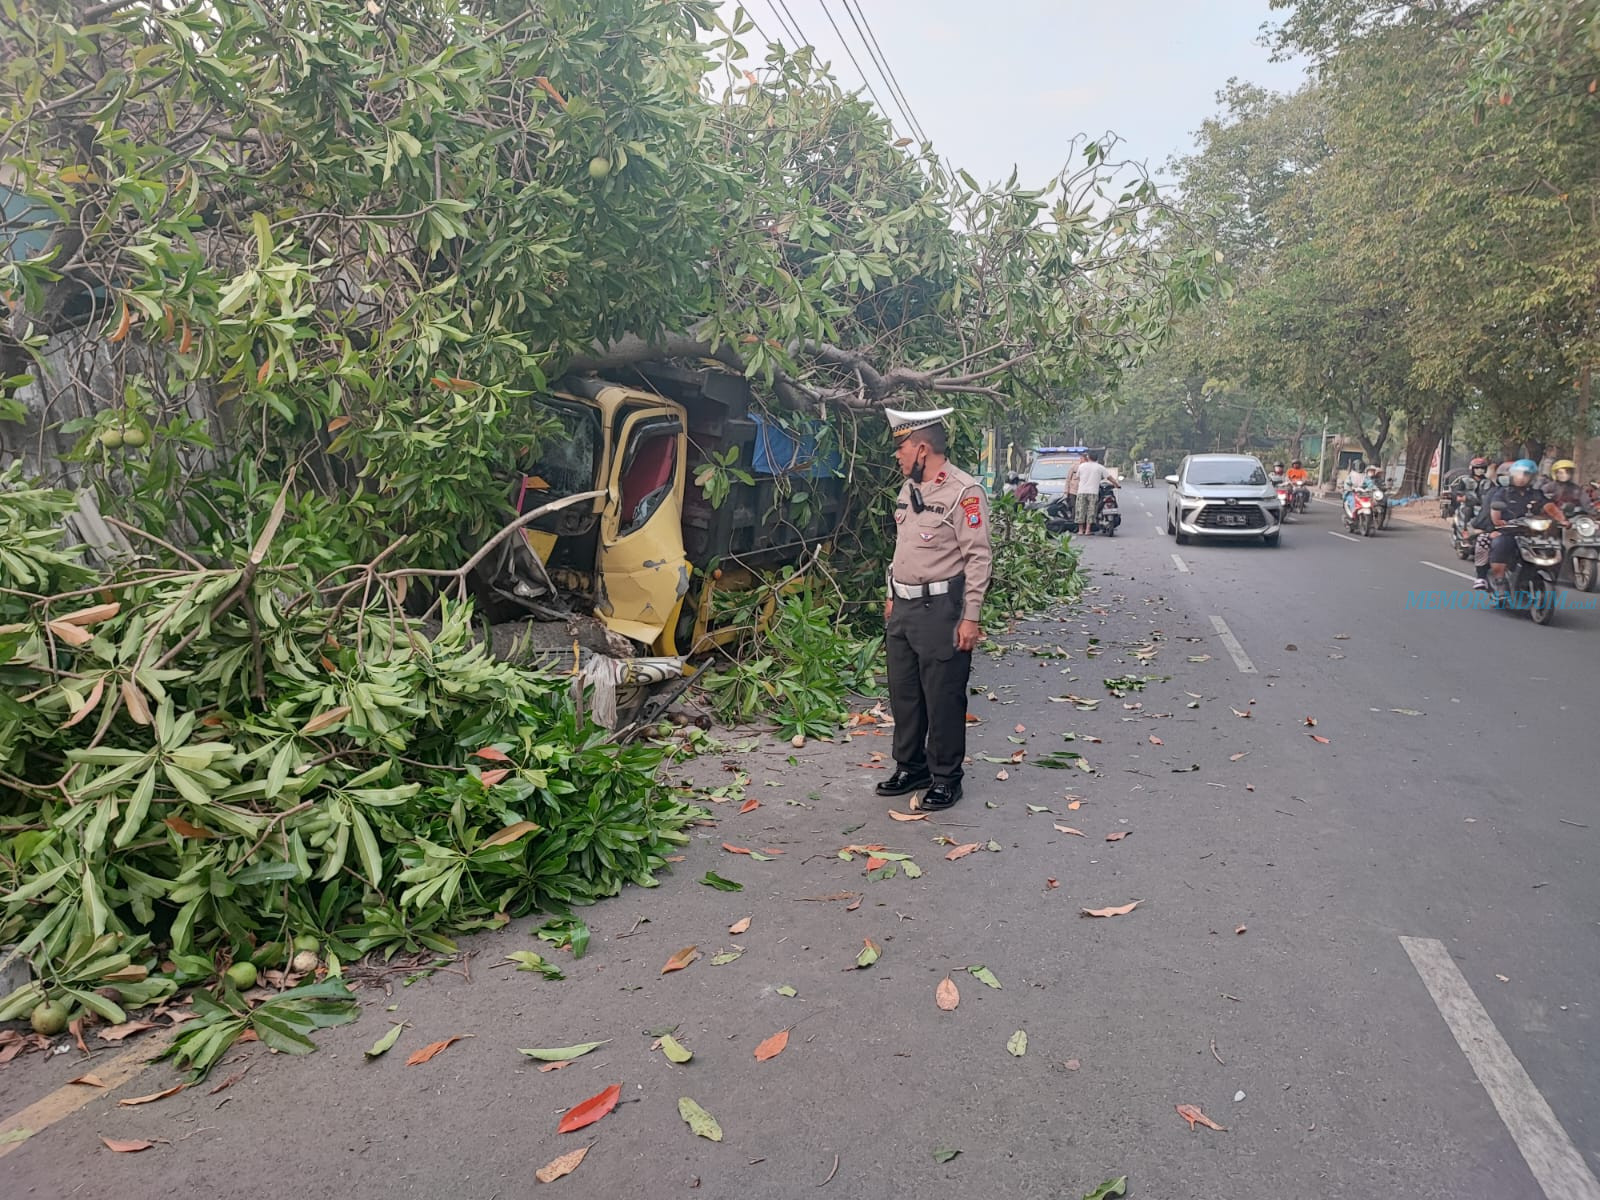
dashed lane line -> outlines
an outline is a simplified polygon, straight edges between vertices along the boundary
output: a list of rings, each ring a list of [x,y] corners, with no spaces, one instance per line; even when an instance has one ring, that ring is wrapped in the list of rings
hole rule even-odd
[[[1600,1183],[1511,1049],[1500,1034],[1442,942],[1436,939],[1400,936],[1401,943],[1455,1039],[1498,1112],[1547,1200],[1600,1200]]]
[[[1445,573],[1470,581],[1475,581],[1475,576],[1471,574],[1452,568],[1424,560],[1419,560],[1420,564]]]
[[[1227,650],[1241,673],[1250,674],[1258,673],[1256,668],[1244,651],[1243,647],[1220,616],[1212,615],[1210,620],[1222,643]]]
[[[1354,542],[1359,542],[1364,539],[1336,531],[1330,530],[1327,532],[1332,536]]]
[[[1178,554],[1172,553],[1171,557],[1178,571],[1186,574],[1191,573],[1189,568]]]

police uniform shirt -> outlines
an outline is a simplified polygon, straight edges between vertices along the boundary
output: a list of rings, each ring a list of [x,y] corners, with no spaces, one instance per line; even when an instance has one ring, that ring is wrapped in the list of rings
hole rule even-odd
[[[992,569],[987,495],[977,479],[947,463],[931,480],[919,485],[925,507],[919,514],[911,507],[911,481],[905,481],[897,498],[894,518],[897,525],[896,545],[890,573],[891,580],[908,586],[944,581],[964,574],[963,620],[978,621]]]

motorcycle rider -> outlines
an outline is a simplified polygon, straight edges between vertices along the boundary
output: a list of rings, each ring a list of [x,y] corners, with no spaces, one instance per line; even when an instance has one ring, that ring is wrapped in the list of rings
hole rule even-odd
[[[1545,515],[1563,527],[1569,523],[1564,513],[1544,492],[1532,486],[1538,465],[1531,460],[1522,459],[1509,464],[1507,484],[1492,491],[1474,524],[1486,532],[1480,537],[1474,559],[1476,577],[1473,587],[1479,590],[1502,584],[1508,569],[1518,555],[1515,534],[1504,531],[1506,526],[1532,515]]]
[[[1293,459],[1286,474],[1287,479],[1298,487],[1306,484],[1309,478],[1308,473],[1299,459]]]
[[[1547,497],[1565,512],[1569,506],[1579,511],[1593,515],[1595,510],[1586,491],[1576,481],[1576,465],[1571,459],[1561,459],[1552,464],[1550,481],[1545,483],[1543,489]]]
[[[1137,465],[1137,472],[1141,481],[1147,481],[1153,479],[1155,469],[1153,461],[1146,459],[1141,459]]]

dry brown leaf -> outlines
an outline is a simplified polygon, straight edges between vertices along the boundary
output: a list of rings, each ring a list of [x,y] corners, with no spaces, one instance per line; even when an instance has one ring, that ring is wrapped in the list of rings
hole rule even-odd
[[[1248,710],[1243,711],[1230,707],[1230,709],[1236,717],[1247,719],[1251,716]]]
[[[858,895],[846,908],[845,911],[850,912],[856,911],[861,905],[863,897]]]
[[[1108,842],[1116,842],[1124,839],[1130,835],[1131,831],[1116,831],[1107,835],[1105,839]]]
[[[1237,935],[1243,935],[1247,930],[1247,925],[1241,924],[1233,931]]]
[[[1226,1131],[1226,1128],[1215,1123],[1209,1118],[1196,1106],[1184,1104],[1175,1106],[1178,1114],[1189,1123],[1192,1132],[1198,1124],[1215,1131]]]
[[[229,1076],[208,1091],[206,1095],[215,1095],[233,1086],[242,1080],[252,1068],[254,1064],[252,1063],[247,1065],[241,1070]]]
[[[1317,724],[1317,719],[1309,715],[1304,717],[1304,725],[1308,727],[1315,727]]]
[[[1246,757],[1249,752],[1240,752],[1230,755],[1229,762],[1236,762],[1242,760],[1242,758]]]
[[[1081,909],[1081,915],[1088,917],[1105,918],[1124,915],[1132,911],[1141,904],[1143,900],[1136,900],[1125,905],[1096,909]]]
[[[1075,811],[1081,808],[1084,801],[1080,799],[1073,799],[1067,803],[1067,808],[1071,811]]]
[[[752,918],[748,916],[737,921],[729,927],[728,931],[730,935],[739,935],[747,932],[751,924]]]
[[[1148,738],[1150,744],[1158,746],[1164,745],[1163,740],[1155,735],[1151,734]]]
[[[960,1000],[958,989],[948,974],[936,987],[936,1003],[939,1009],[946,1011],[952,1011],[957,1008]]]
[[[124,679],[119,687],[124,705],[133,721],[140,726],[149,726],[153,719],[147,700],[142,691],[132,679]]]
[[[760,801],[754,798],[750,798],[741,807],[739,811],[741,815],[749,813],[760,807]]]
[[[784,1029],[766,1039],[757,1046],[754,1052],[754,1056],[757,1061],[767,1061],[781,1053],[787,1047],[790,1030]]]
[[[537,1069],[542,1073],[546,1073],[560,1070],[570,1065],[570,1060],[564,1060],[543,1064]]]
[[[98,1088],[104,1088],[108,1085],[96,1075],[88,1073],[67,1081],[69,1085],[80,1085]]]
[[[59,616],[55,620],[68,624],[86,627],[115,617],[120,610],[120,604],[115,602],[98,604]]]
[[[453,1035],[445,1039],[431,1043],[414,1052],[406,1061],[407,1066],[424,1064],[455,1042],[468,1035]]]
[[[1046,890],[1056,890],[1059,886],[1058,880],[1054,878],[1047,878],[1046,883]]]
[[[1331,744],[1329,738],[1315,734],[1309,734],[1308,736],[1317,743],[1326,745],[1327,744]]]
[[[659,973],[664,974],[684,969],[699,956],[697,946],[692,945],[683,948],[671,956]]]
[[[120,1042],[128,1037],[157,1027],[154,1022],[135,1020],[107,1028],[98,1032],[98,1037],[102,1040],[113,1042]]]
[[[981,843],[974,842],[957,846],[948,852],[944,857],[950,861],[955,861],[968,855],[980,848]]]
[[[164,819],[164,824],[182,837],[198,839],[210,838],[218,836],[214,832],[194,824],[181,817],[173,816]]]
[[[69,1023],[68,1030],[80,1052],[85,1054],[89,1052],[83,1036],[83,1031],[85,1024],[85,1015],[79,1015]]]
[[[550,1183],[573,1172],[582,1161],[591,1147],[587,1146],[558,1157],[535,1172],[535,1178],[542,1183]]]
[[[1080,1069],[1081,1063],[1079,1059],[1074,1058],[1064,1061],[1063,1066],[1069,1071],[1076,1071]]]
[[[137,1097],[123,1099],[118,1101],[118,1107],[129,1107],[147,1104],[169,1097],[185,1090],[186,1084],[180,1084],[158,1092]]]
[[[1004,781],[1009,779],[1009,773],[1003,768],[998,771],[995,777],[997,780]]]
[[[929,814],[921,812],[913,813],[904,813],[894,810],[889,810],[889,816],[894,820],[904,822],[926,820]]]
[[[739,855],[749,855],[752,851],[748,848],[742,847],[727,843],[722,843],[722,848],[728,852]]]
[[[1067,825],[1055,824],[1054,827],[1056,831],[1064,834],[1081,837],[1088,836],[1080,830]]]
[[[510,844],[531,833],[540,831],[541,826],[529,821],[519,821],[500,830],[480,844],[479,849]],[[505,775],[504,771],[498,772],[483,772],[483,778],[486,786],[493,786],[489,782],[489,775]]]
[[[101,1136],[101,1141],[109,1149],[118,1153],[134,1153],[149,1149],[157,1143],[147,1139],[112,1139]]]
[[[1022,734],[1027,732],[1026,726],[1020,723],[1015,726],[1014,732],[1018,734]]]

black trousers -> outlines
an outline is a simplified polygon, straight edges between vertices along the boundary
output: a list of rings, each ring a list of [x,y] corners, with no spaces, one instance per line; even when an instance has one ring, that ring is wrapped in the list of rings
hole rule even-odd
[[[899,767],[918,774],[926,768],[935,783],[954,783],[962,780],[966,733],[967,693],[972,653],[957,650],[954,642],[964,596],[964,585],[956,579],[949,594],[913,600],[895,598],[885,634],[891,711],[895,721],[893,751]]]

